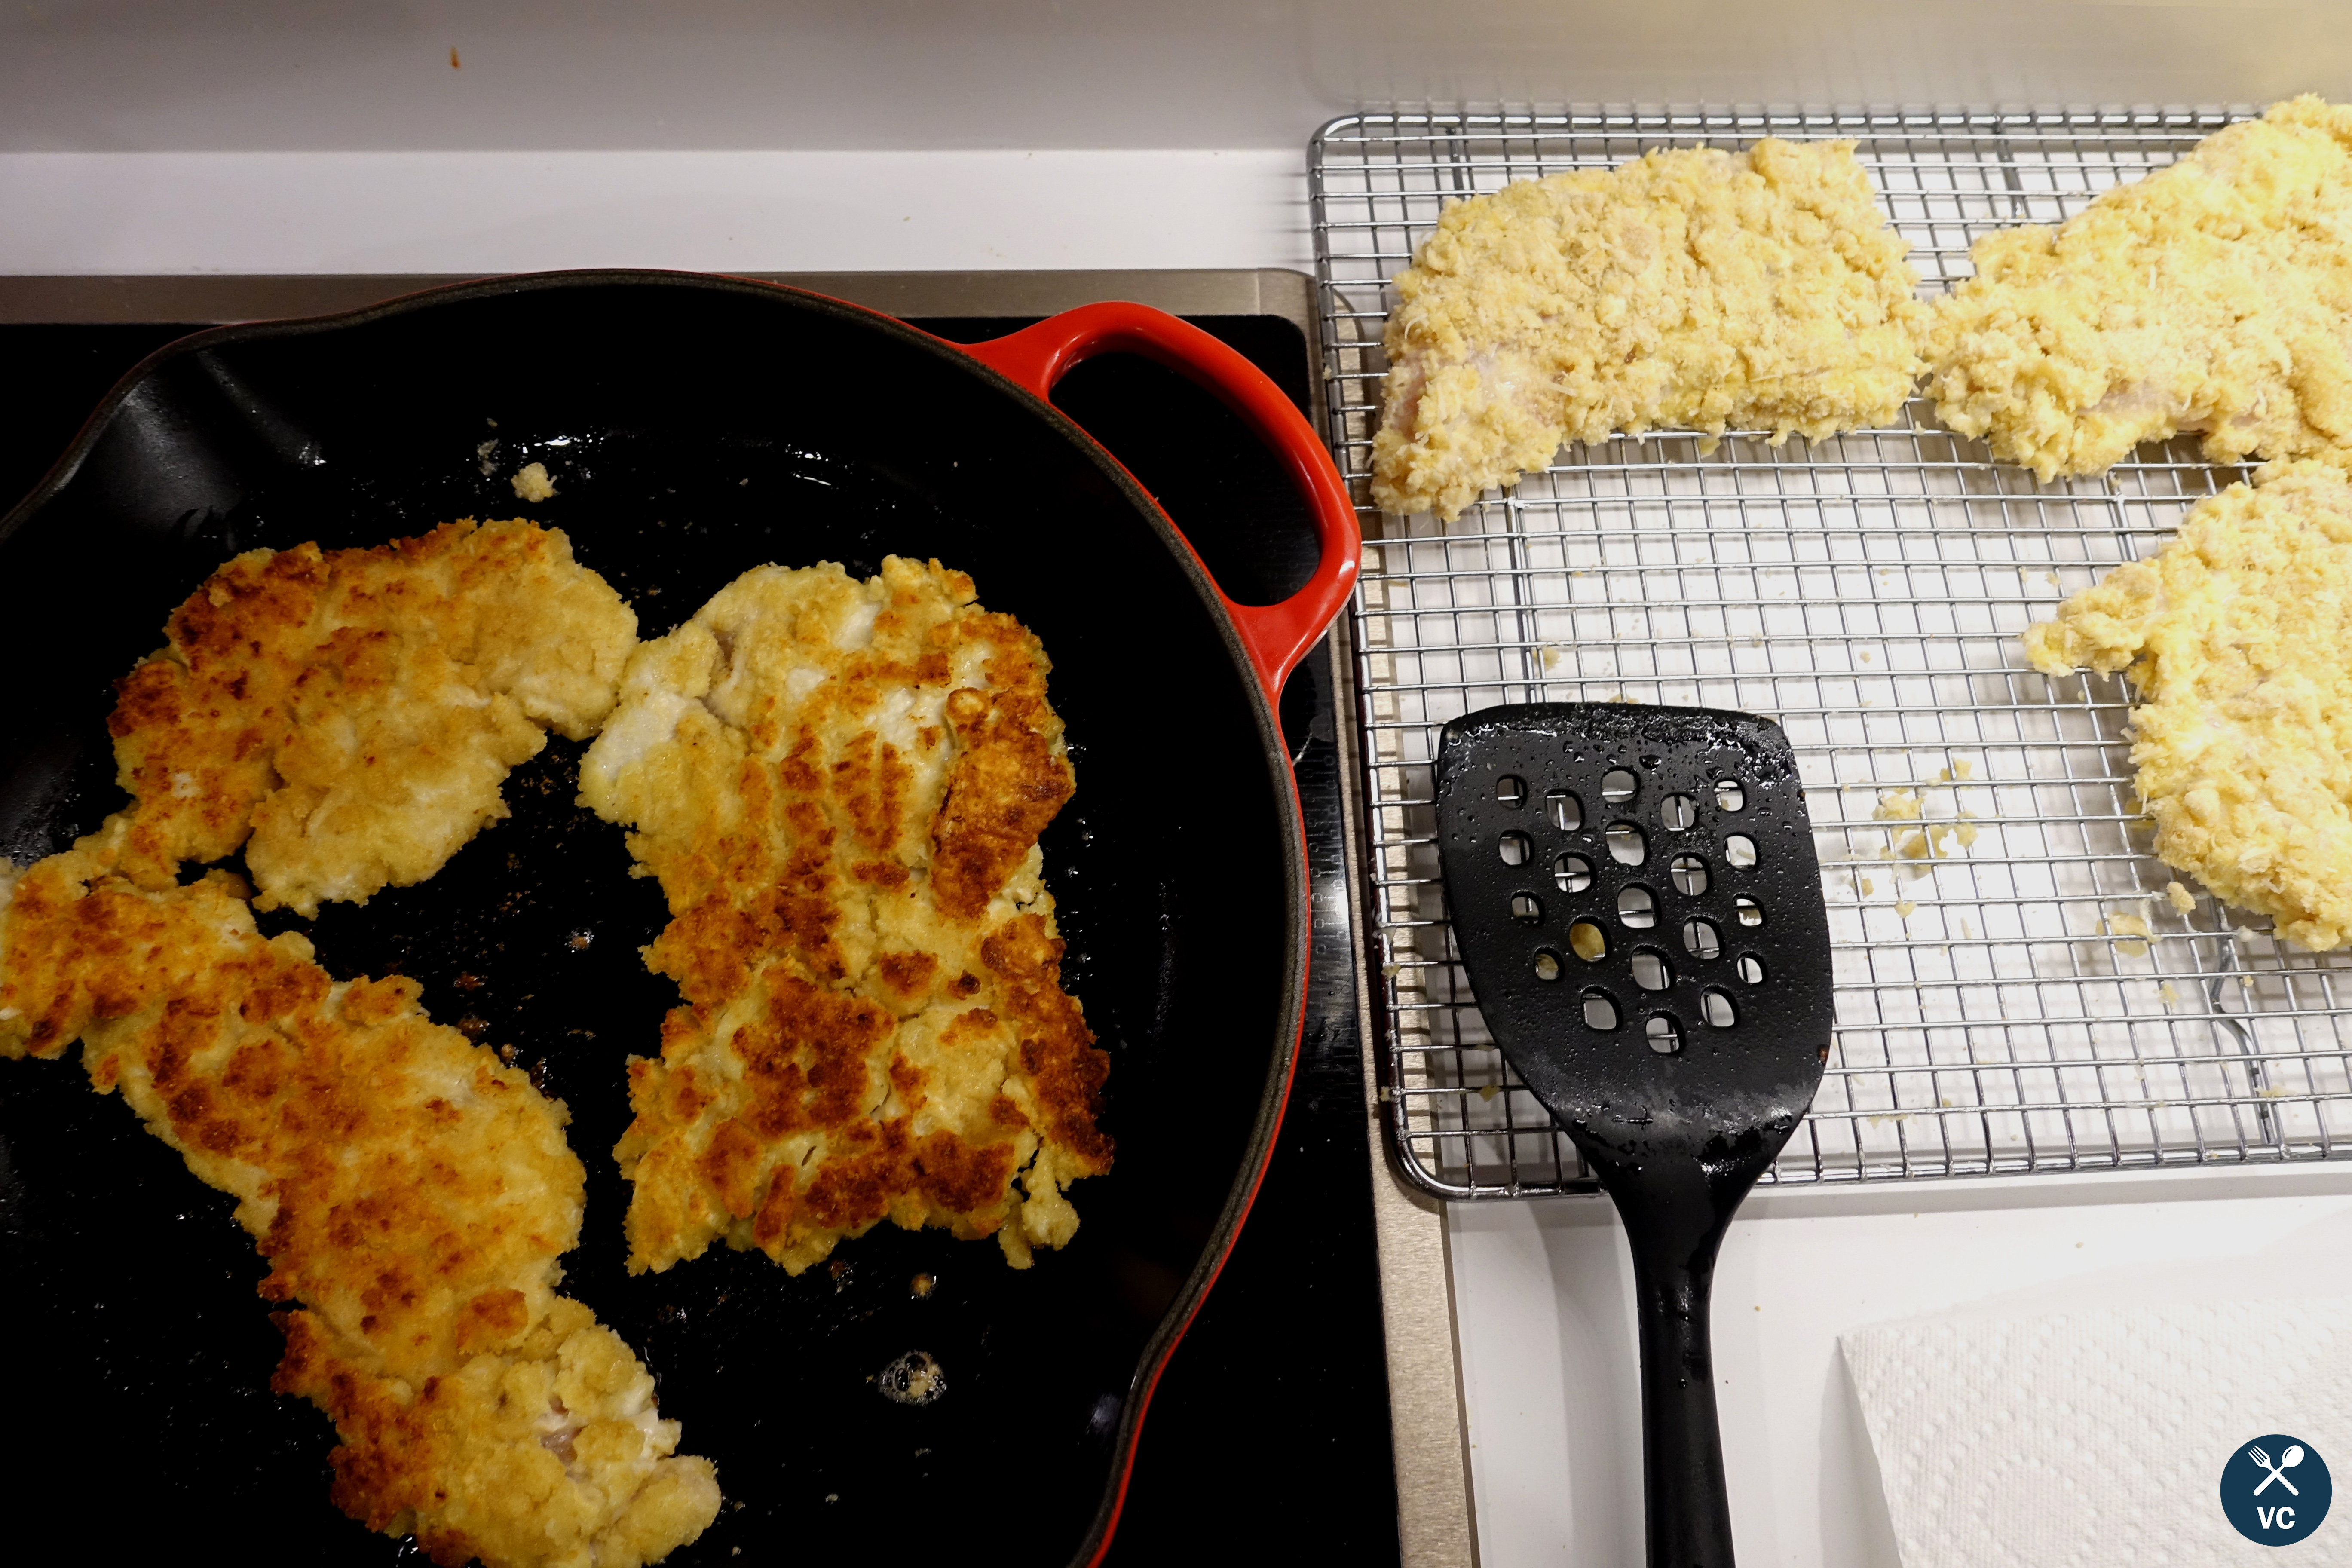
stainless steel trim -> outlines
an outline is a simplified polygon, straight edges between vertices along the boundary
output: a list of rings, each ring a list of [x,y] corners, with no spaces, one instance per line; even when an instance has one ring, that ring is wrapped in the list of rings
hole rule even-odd
[[[1443,1205],[1403,1175],[1385,1104],[1390,1096],[1373,1025],[1371,988],[1359,980],[1359,1040],[1364,1061],[1365,1108],[1386,1351],[1402,1568],[1475,1568],[1478,1556],[1449,1245]],[[1344,812],[1346,866],[1353,931],[1360,953],[1371,929],[1364,886],[1360,737],[1350,626],[1344,616],[1332,629],[1330,650]]]

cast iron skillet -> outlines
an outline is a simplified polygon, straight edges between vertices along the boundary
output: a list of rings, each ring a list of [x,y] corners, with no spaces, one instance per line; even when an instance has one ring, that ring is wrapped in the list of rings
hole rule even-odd
[[[1044,638],[1079,788],[1044,841],[1069,951],[1064,974],[1113,1060],[1106,1112],[1117,1168],[1074,1191],[1084,1222],[1075,1243],[1016,1274],[992,1246],[881,1226],[800,1279],[723,1247],[657,1277],[622,1272],[624,1187],[607,1152],[626,1121],[622,1059],[650,1049],[674,992],[636,958],[665,917],[655,885],[632,879],[620,832],[573,805],[577,746],[556,740],[507,785],[513,810],[429,882],[300,922],[334,973],[413,973],[433,1014],[539,1064],[590,1173],[588,1220],[565,1283],[646,1356],[689,1450],[715,1458],[729,1500],[718,1525],[674,1563],[870,1550],[918,1529],[937,1549],[991,1561],[1088,1563],[1108,1548],[1152,1384],[1231,1247],[1274,1143],[1299,1037],[1308,915],[1298,809],[1272,700],[1350,589],[1360,546],[1345,491],[1307,423],[1248,362],[1192,327],[1135,305],[1092,306],[964,350],[859,308],[777,287],[693,275],[594,271],[509,279],[432,291],[342,316],[216,329],[152,355],[111,394],[41,488],[0,524],[0,561],[22,660],[0,723],[0,852],[22,860],[59,848],[120,803],[104,726],[112,681],[157,645],[166,612],[229,553],[259,546],[375,544],[454,517],[528,514],[561,528],[658,636],[748,566],[835,560],[866,574],[887,552],[943,559]],[[252,1287],[264,1270],[228,1208],[69,1064],[22,1063],[0,1072],[0,1238],[12,1326],[30,1331],[47,1311],[109,1313],[124,1386],[155,1390],[136,1440],[182,1539],[231,1528],[309,1561],[389,1561],[402,1549],[339,1515],[324,1495],[325,1418],[262,1392],[278,1350]],[[1276,606],[1227,601],[1156,502],[1045,397],[1066,368],[1101,352],[1143,353],[1207,385],[1266,438],[1308,500],[1322,553],[1308,585]],[[121,1495],[107,1464],[45,1468],[53,1504],[104,1520]],[[940,1362],[947,1393],[923,1408],[885,1401],[873,1375],[910,1349]],[[31,1390],[71,1451],[90,1370],[49,1367]],[[507,477],[533,459],[554,473],[556,498],[524,508]]]

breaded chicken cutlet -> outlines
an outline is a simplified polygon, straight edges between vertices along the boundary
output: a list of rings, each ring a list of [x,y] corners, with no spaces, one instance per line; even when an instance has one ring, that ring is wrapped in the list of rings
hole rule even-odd
[[[0,1057],[55,1057],[79,1038],[93,1087],[122,1097],[201,1179],[238,1198],[237,1217],[273,1265],[261,1293],[289,1307],[275,1315],[288,1343],[272,1387],[311,1399],[335,1424],[333,1501],[374,1530],[415,1537],[444,1568],[478,1557],[491,1568],[634,1564],[657,1559],[709,1525],[721,1498],[709,1460],[675,1455],[680,1429],[656,1412],[652,1378],[621,1339],[554,1289],[583,1219],[583,1171],[562,1135],[567,1113],[494,1054],[426,1018],[411,979],[338,982],[319,967],[300,934],[262,938],[236,880],[220,871],[184,886],[145,889],[116,873],[116,862],[134,829],[126,814],[71,849],[18,872],[0,861]]]
[[[1383,511],[1455,517],[1486,489],[1546,466],[1561,445],[1668,426],[1720,434],[1736,426],[1815,438],[1894,418],[1917,375],[1916,280],[1904,239],[1888,226],[1849,141],[1794,143],[1767,138],[1741,154],[1710,150],[1654,151],[1614,170],[1569,172],[1450,205],[1395,284],[1401,301],[1387,320],[1383,422],[1374,439],[1372,495]]]
[[[2157,826],[2157,853],[2229,903],[2273,917],[2279,933],[2315,951],[2336,948],[2352,934],[2352,485],[2335,465],[2311,461],[2273,466],[2191,509],[2173,541],[2149,560],[2119,566],[2024,635],[2032,663],[2051,675],[2083,667],[2126,673],[2137,694],[2131,719],[2137,792]]]
[[[1058,719],[1046,702],[1045,650],[1015,619],[982,609],[964,574],[894,557],[863,584],[835,565],[747,572],[670,636],[643,645],[630,661],[618,709],[582,764],[583,803],[628,827],[640,872],[659,878],[673,919],[645,957],[678,984],[686,1003],[665,1020],[660,1057],[629,1063],[634,1122],[614,1152],[635,1186],[627,1219],[631,1270],[664,1269],[722,1238],[799,1272],[887,1216],[908,1228],[940,1224],[966,1239],[993,1235],[1014,1267],[1074,1235],[1078,1219],[1062,1190],[1110,1166],[1111,1144],[1095,1122],[1108,1062],[1058,979],[1061,954],[1036,837],[1075,789]]]
[[[122,784],[135,798],[120,868],[144,887],[171,887],[181,860],[214,861],[244,846],[263,910],[283,905],[309,917],[327,900],[363,900],[387,885],[411,885],[432,875],[486,823],[507,813],[499,791],[509,771],[543,748],[547,728],[583,740],[604,721],[635,636],[635,616],[599,575],[575,563],[564,534],[518,519],[478,526],[466,519],[383,547],[321,552],[315,545],[240,555],[215,573],[169,617],[166,647],[130,672],[110,721]]]
[[[1976,275],[1936,304],[1925,342],[1938,417],[1954,431],[1987,439],[1995,458],[2032,468],[2040,479],[2098,472],[2123,458],[2137,444],[2193,431],[2211,461],[2321,456],[2352,442],[2352,110],[2306,95],[2210,136],[2178,163],[2105,194],[2060,226],[2011,228],[1982,237],[1970,248]]]

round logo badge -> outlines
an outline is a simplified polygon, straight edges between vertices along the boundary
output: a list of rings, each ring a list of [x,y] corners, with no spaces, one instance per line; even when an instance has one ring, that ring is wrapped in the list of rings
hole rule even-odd
[[[2238,1531],[2251,1541],[2268,1546],[2286,1546],[2308,1539],[2325,1521],[2332,1498],[2332,1482],[2326,1464],[2308,1443],[2286,1434],[2270,1434],[2242,1444],[2231,1456],[2222,1472],[2220,1493],[2224,1514]]]

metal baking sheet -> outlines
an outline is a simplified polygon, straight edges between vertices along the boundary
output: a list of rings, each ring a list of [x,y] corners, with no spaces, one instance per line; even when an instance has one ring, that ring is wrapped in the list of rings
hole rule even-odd
[[[2189,506],[2244,475],[2203,462],[2189,440],[2142,450],[2102,478],[2041,484],[1947,431],[1918,399],[1891,426],[1812,445],[1659,434],[1564,449],[1554,466],[1444,524],[1361,510],[1368,557],[1351,618],[1361,733],[1368,969],[1393,1152],[1410,1180],[1456,1200],[1591,1190],[1574,1152],[1494,1050],[1454,953],[1436,865],[1429,766],[1440,724],[1492,702],[1585,700],[1712,704],[1770,714],[1800,752],[1831,900],[1837,985],[1837,1040],[1819,1099],[1768,1180],[1781,1184],[2330,1160],[2352,1154],[2352,955],[2307,953],[2207,896],[2178,913],[2132,788],[2121,678],[2030,671],[2017,635],[2112,565],[2160,549]],[[1311,143],[1309,171],[1332,448],[1361,500],[1379,414],[1388,286],[1448,201],[1532,176],[1617,164],[1654,146],[1746,146],[1760,136],[1852,139],[1932,297],[1969,275],[1968,245],[1993,228],[2063,219],[2252,109],[2121,111],[1364,113],[1331,121]]]

